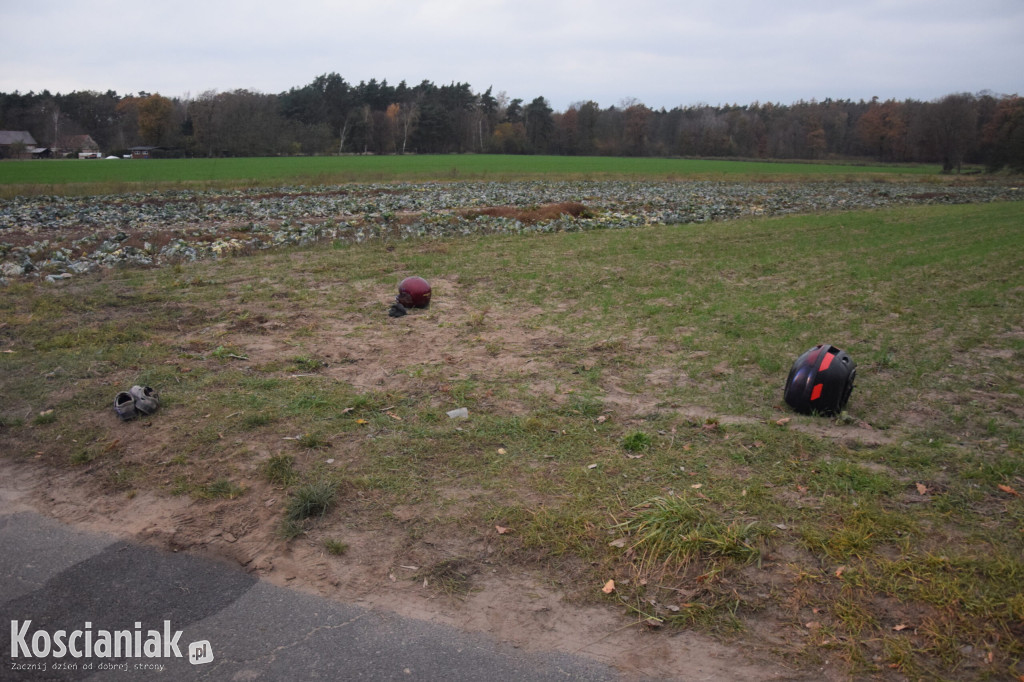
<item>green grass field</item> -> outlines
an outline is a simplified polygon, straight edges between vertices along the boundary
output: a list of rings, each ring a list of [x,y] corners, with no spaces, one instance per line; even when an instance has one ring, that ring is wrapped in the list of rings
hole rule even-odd
[[[303,537],[325,561],[360,562],[363,535],[400,547],[393,563],[420,566],[416,579],[451,595],[473,590],[472,566],[505,565],[539,570],[574,603],[604,603],[640,627],[694,627],[774,652],[807,672],[839,660],[850,678],[1016,679],[1024,673],[1024,383],[1019,370],[1024,360],[1024,202],[918,207],[589,232],[322,245],[149,270],[117,269],[60,283],[11,283],[0,298],[0,452],[14,460],[81,475],[94,494],[127,501],[141,493],[194,498],[225,524],[274,512],[267,542],[301,553]],[[795,415],[781,401],[785,376],[794,357],[821,341],[838,345],[858,363],[858,379],[846,414],[834,419]],[[115,391],[137,382],[160,389],[165,405],[144,422],[119,423],[109,407]],[[424,275],[436,287],[433,306],[395,321],[384,315],[398,279],[410,273]],[[566,160],[559,173],[601,173],[603,160]],[[416,163],[484,163],[488,157],[424,157]],[[409,163],[411,159],[323,159],[324,164]],[[525,173],[544,159],[508,157]],[[471,418],[454,422],[446,412],[466,406]],[[658,168],[698,168],[702,162],[665,162]]]
[[[845,164],[589,157],[487,155],[415,155],[406,156],[367,156],[138,160],[52,160],[0,163],[0,186],[8,186],[7,197],[14,190],[26,193],[74,191],[109,192],[189,186],[230,186],[412,181],[439,179],[490,179],[496,181],[550,176],[582,179],[625,178],[797,178],[912,176],[916,179],[939,174],[939,166],[851,165]]]

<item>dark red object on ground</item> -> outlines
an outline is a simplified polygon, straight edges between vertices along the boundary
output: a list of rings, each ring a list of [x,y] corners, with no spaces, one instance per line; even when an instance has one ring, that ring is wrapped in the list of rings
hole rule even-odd
[[[407,308],[429,308],[431,296],[431,287],[429,283],[421,277],[413,276],[405,279],[400,282],[396,301]]]

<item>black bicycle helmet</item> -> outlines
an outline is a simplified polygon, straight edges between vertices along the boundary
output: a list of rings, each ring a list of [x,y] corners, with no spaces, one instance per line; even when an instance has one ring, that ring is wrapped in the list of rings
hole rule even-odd
[[[808,414],[835,415],[842,412],[852,392],[856,371],[856,365],[846,352],[827,344],[819,344],[802,354],[794,363],[789,373],[784,390],[784,401],[797,412]]]

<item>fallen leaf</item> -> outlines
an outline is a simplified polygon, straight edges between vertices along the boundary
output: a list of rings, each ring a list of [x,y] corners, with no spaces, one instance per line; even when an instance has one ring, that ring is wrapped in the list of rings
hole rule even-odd
[[[601,423],[605,423],[603,422],[607,421],[607,417],[605,415],[601,415],[596,418],[596,422],[600,424]]]
[[[626,543],[626,538],[620,538],[610,542],[609,545],[613,547],[619,548],[623,548]]]
[[[389,411],[385,413],[385,414],[391,418],[398,421],[402,421],[402,418],[393,412]]]
[[[501,535],[508,533],[510,530],[509,528],[498,525],[495,526],[496,529],[498,534]]]
[[[917,483],[916,486],[918,493],[923,496],[927,494],[928,490],[928,488],[922,483]]]
[[[369,423],[367,420],[363,419],[358,419],[357,418],[356,423],[360,425],[365,425]]]
[[[663,623],[660,619],[654,618],[649,618],[645,621],[645,625],[650,628],[654,629],[662,627]]]
[[[638,459],[643,458],[643,454],[632,454],[626,453],[626,457],[630,459]]]
[[[611,594],[615,589],[615,584],[614,580],[608,580],[602,589],[602,592],[606,594]]]
[[[497,450],[497,454],[502,455],[503,455],[507,454],[507,450],[504,448],[498,448]]]
[[[998,484],[998,488],[1002,491],[1012,495],[1016,497],[1020,494],[1010,486],[1002,484]]]
[[[821,626],[820,622],[814,621],[805,624],[806,629],[814,630],[819,629]]]
[[[784,426],[790,422],[792,418],[786,417],[788,418],[783,418],[776,421],[775,423],[780,426]]]
[[[702,486],[703,485],[699,483],[689,486],[693,489],[700,489]]]
[[[841,578],[847,567],[845,566],[839,566],[835,572],[835,576],[838,578]]]
[[[354,410],[354,408],[352,407],[347,407],[342,410],[341,410],[340,414],[346,414]]]
[[[599,465],[595,463],[590,465],[586,468],[590,469],[594,469]]]
[[[893,627],[892,630],[898,632],[908,628],[909,626],[905,624],[898,624]]]

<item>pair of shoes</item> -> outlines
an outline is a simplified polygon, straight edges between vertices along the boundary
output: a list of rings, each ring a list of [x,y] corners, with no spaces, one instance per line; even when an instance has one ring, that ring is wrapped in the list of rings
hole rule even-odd
[[[151,415],[159,408],[159,394],[148,386],[140,386],[136,385],[126,392],[122,391],[115,396],[114,405],[115,412],[122,421],[128,421],[142,415]]]

